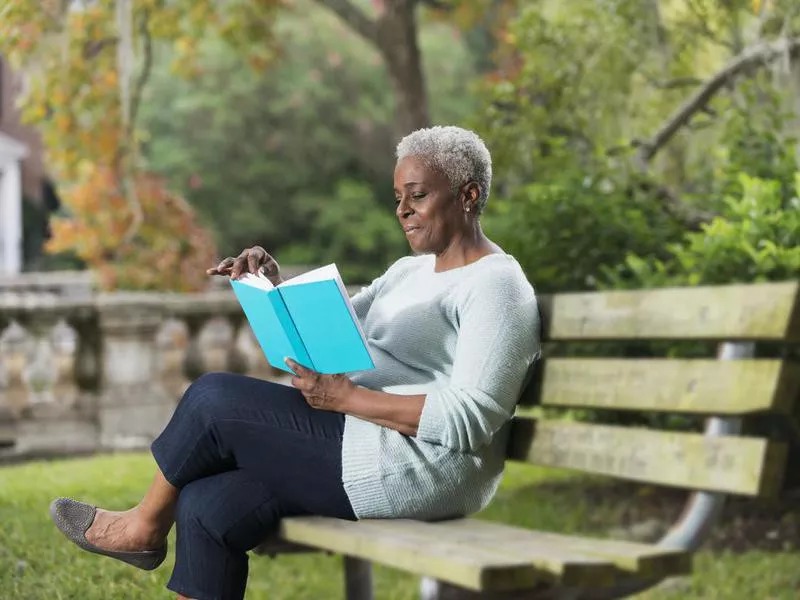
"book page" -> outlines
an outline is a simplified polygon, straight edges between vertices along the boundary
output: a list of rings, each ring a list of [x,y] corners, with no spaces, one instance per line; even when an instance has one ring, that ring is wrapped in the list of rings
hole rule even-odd
[[[281,283],[278,287],[283,287],[319,281],[330,280],[339,277],[339,273],[335,263],[333,263],[296,276],[288,280]]]
[[[268,291],[272,290],[275,286],[270,282],[268,278],[261,273],[255,275],[250,273],[246,273],[238,278],[236,281],[254,287]]]
[[[356,314],[348,293],[335,263],[327,265],[302,274],[280,284],[278,287],[285,287],[307,283],[328,280],[332,280],[336,282],[346,306],[366,347],[367,344],[366,337]]]

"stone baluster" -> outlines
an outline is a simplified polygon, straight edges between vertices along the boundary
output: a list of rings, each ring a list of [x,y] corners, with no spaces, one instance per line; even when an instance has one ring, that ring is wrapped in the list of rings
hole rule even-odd
[[[187,332],[188,338],[186,351],[183,362],[183,371],[184,375],[190,382],[195,380],[207,371],[205,358],[203,354],[201,335],[207,323],[213,315],[205,314],[193,313],[195,314],[187,314],[182,317],[187,327]]]
[[[98,396],[101,386],[101,360],[102,338],[96,313],[94,311],[84,314],[78,314],[68,317],[67,322],[77,335],[77,342],[74,353],[72,367],[74,381],[77,388],[76,409],[79,413],[96,418],[97,414]]]
[[[59,320],[59,316],[54,310],[40,310],[35,309],[25,312],[19,317],[18,321],[26,330],[31,339],[26,356],[26,364],[23,373],[23,379],[28,392],[28,405],[25,413],[39,413],[37,407],[42,406],[47,415],[52,413],[51,407],[56,404],[56,398],[54,390],[59,377],[59,369],[56,363],[56,356],[52,343],[51,333]]]
[[[4,396],[4,391],[8,386],[9,375],[8,374],[8,367],[6,363],[7,359],[4,355],[4,346],[3,341],[6,329],[11,325],[11,320],[9,316],[0,311],[0,411],[2,407],[7,406],[7,400]]]
[[[98,398],[98,418],[100,430],[100,446],[105,449],[146,448],[162,429],[170,417],[176,404],[176,398],[165,390],[160,380],[158,365],[157,332],[165,318],[162,312],[162,303],[157,294],[122,294],[100,295],[97,302],[99,327],[102,341],[100,388]]]
[[[53,330],[67,316],[69,311],[62,301],[46,297],[30,299],[19,319],[33,338],[28,354],[29,360],[24,372],[24,379],[28,388],[30,401],[17,424],[17,438],[14,453],[19,456],[31,457],[86,453],[97,450],[97,424],[93,414],[80,413],[76,409],[77,385],[70,372],[64,381],[60,381],[62,373],[53,344]],[[81,311],[89,313],[94,310],[90,301],[81,305]],[[63,365],[71,361],[70,357],[63,357]]]
[[[246,353],[239,346],[241,330],[246,320],[243,313],[233,313],[228,316],[228,322],[231,328],[231,338],[227,361],[227,369],[231,372],[245,374],[250,370],[250,362]]]
[[[16,417],[10,405],[7,391],[9,386],[10,379],[8,366],[3,359],[3,346],[0,342],[0,455],[12,451],[16,441]],[[11,323],[11,319],[0,311],[0,340],[2,340],[4,333]]]

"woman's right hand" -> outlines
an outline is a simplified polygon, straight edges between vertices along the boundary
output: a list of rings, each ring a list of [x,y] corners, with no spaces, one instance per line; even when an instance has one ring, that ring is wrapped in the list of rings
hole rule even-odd
[[[227,275],[232,279],[236,279],[245,273],[256,274],[261,271],[274,285],[281,284],[280,267],[276,260],[260,246],[255,246],[243,250],[238,257],[228,257],[224,259],[215,267],[207,270],[207,275]]]

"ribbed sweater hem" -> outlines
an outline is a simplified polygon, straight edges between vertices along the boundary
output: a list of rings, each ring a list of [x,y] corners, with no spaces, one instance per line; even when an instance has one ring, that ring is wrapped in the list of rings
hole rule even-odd
[[[379,462],[381,454],[379,429],[377,425],[346,415],[342,449],[342,483],[357,519],[372,518],[391,518],[394,514],[379,469]]]

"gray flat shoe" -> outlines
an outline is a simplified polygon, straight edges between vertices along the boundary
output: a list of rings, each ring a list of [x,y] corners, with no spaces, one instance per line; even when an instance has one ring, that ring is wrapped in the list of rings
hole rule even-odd
[[[71,541],[86,551],[110,557],[144,570],[152,570],[158,567],[165,559],[167,552],[167,543],[157,550],[135,551],[115,551],[102,549],[89,542],[84,535],[93,522],[97,509],[93,506],[66,498],[58,498],[51,503],[50,508],[51,517],[60,531]]]

